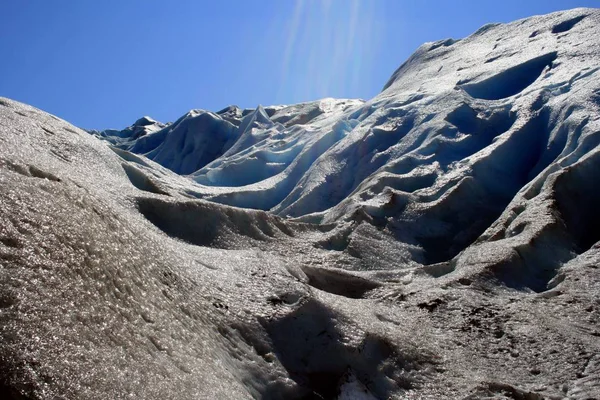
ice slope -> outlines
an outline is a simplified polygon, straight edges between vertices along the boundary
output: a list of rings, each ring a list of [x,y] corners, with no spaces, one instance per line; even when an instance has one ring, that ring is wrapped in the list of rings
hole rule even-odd
[[[233,107],[220,113],[229,113],[233,131],[219,128],[220,135],[200,125],[186,130],[169,127],[160,151],[169,155],[162,158],[141,143],[149,141],[142,138],[129,150],[143,154],[176,172],[188,174],[203,187],[194,190],[194,196],[229,205],[265,210],[284,217],[302,217],[308,221],[329,223],[351,218],[357,213],[363,213],[379,227],[384,227],[405,242],[419,246],[407,257],[427,264],[449,260],[478,237],[502,212],[520,190],[534,181],[546,169],[562,169],[580,158],[574,152],[596,140],[597,122],[588,116],[596,112],[598,93],[594,82],[598,75],[597,11],[576,11],[540,16],[507,24],[488,24],[463,40],[449,39],[423,45],[393,75],[381,94],[368,102],[326,100],[294,106],[242,111]],[[178,167],[187,159],[194,160],[184,170]],[[198,145],[198,137],[208,137],[206,145]],[[196,145],[167,145],[182,141]],[[224,147],[222,136],[231,139]]]
[[[122,130],[109,129],[101,131],[94,130],[90,130],[89,133],[98,136],[114,145],[125,148],[129,148],[134,144],[136,140],[142,137],[153,133],[165,127],[166,125],[156,121],[146,115],[136,121],[130,126]]]
[[[384,326],[371,317],[358,323],[343,310],[349,306],[327,292],[313,293],[309,282],[319,277],[308,265],[330,256],[312,245],[329,227],[289,222],[261,211],[249,211],[186,198],[179,193],[193,185],[151,161],[108,146],[62,120],[25,105],[4,98],[0,103],[0,138],[2,142],[0,162],[0,330],[0,395],[6,399],[39,398],[107,399],[128,397],[150,399],[179,398],[306,398],[334,396],[341,386],[346,396],[383,395],[411,382],[422,380],[413,369],[429,363],[410,338],[395,334],[397,345],[388,344]],[[339,275],[348,285],[347,294],[356,297],[379,285],[361,277]],[[399,383],[390,380],[377,364],[397,372]],[[377,386],[367,389],[356,377],[368,378]],[[363,312],[350,306],[348,312]]]
[[[263,146],[266,138],[271,143],[288,143],[290,134],[282,133],[286,127],[305,124],[322,119],[341,110],[363,103],[361,100],[346,100],[325,99],[317,101],[289,106],[274,106],[263,108],[241,110],[235,106],[228,107],[216,113],[202,110],[192,110],[174,123],[165,125],[145,117],[123,130],[89,131],[93,134],[124,150],[143,155],[150,159],[179,174],[202,174],[198,171],[218,158],[236,154],[236,158],[230,162],[235,165],[233,169],[246,168],[235,161],[241,157],[255,158],[256,148]],[[257,169],[258,175],[241,177],[239,181],[227,181],[236,177],[227,170],[219,169],[209,177],[199,179],[209,185],[243,186],[246,181],[256,182],[278,170],[297,154],[292,150],[284,154],[276,154],[272,158],[257,156],[262,167]],[[278,153],[278,148],[271,144],[268,153]],[[225,175],[227,178],[216,178],[216,175]],[[305,140],[294,148],[301,148]],[[214,169],[209,167],[203,175]]]
[[[3,98],[0,105],[0,397],[10,399],[105,398],[424,399],[587,399],[600,397],[600,188],[600,10],[577,9],[503,24],[486,25],[467,38],[424,44],[395,72],[380,94],[370,101],[325,99],[317,102],[242,110],[233,105],[216,113],[194,110],[166,127],[146,117],[123,131],[85,132],[37,109]]]

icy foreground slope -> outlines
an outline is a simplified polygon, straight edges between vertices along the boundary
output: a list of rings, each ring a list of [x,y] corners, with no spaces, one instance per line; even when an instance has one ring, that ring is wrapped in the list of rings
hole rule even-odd
[[[426,43],[396,71],[381,94],[369,101],[326,99],[312,103],[241,110],[233,106],[216,113],[194,110],[168,126],[145,117],[123,131],[92,132],[111,146],[53,116],[8,99],[0,99],[0,398],[17,399],[197,398],[334,399],[440,398],[585,399],[600,397],[600,82],[600,11],[579,9],[500,25],[487,25],[466,39]]]

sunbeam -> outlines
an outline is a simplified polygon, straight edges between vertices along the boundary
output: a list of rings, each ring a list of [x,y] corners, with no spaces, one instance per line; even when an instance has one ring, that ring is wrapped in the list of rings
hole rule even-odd
[[[383,7],[377,2],[330,0],[326,1],[300,0],[296,3],[293,13],[285,30],[286,44],[281,63],[278,95],[278,99],[292,98],[298,101],[308,100],[321,97],[338,96],[344,97],[357,91],[359,84],[359,78],[368,79],[374,56],[378,50],[377,31],[381,29],[384,19],[378,18]]]

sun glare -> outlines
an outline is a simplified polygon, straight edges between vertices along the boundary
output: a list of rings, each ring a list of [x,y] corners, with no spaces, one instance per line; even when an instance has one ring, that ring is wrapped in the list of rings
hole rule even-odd
[[[281,62],[279,99],[293,90],[292,97],[306,100],[331,96],[342,96],[346,93],[353,93],[357,91],[361,79],[368,79],[370,66],[378,49],[377,32],[381,30],[382,19],[377,19],[382,7],[376,2],[366,2],[358,0],[343,1],[335,0],[322,1],[300,0],[296,4],[292,15],[284,33],[287,39],[283,57]]]

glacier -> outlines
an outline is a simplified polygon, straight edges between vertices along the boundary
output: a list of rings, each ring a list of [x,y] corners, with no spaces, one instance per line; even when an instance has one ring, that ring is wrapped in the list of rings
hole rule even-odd
[[[298,104],[241,109],[233,105],[219,111],[192,110],[171,124],[143,117],[125,129],[84,131],[57,117],[10,99],[0,98],[0,395],[8,399],[204,398],[209,399],[589,399],[600,397],[600,82],[600,9],[574,9],[502,24],[487,24],[466,38],[425,43],[397,69],[374,99],[324,99]]]

